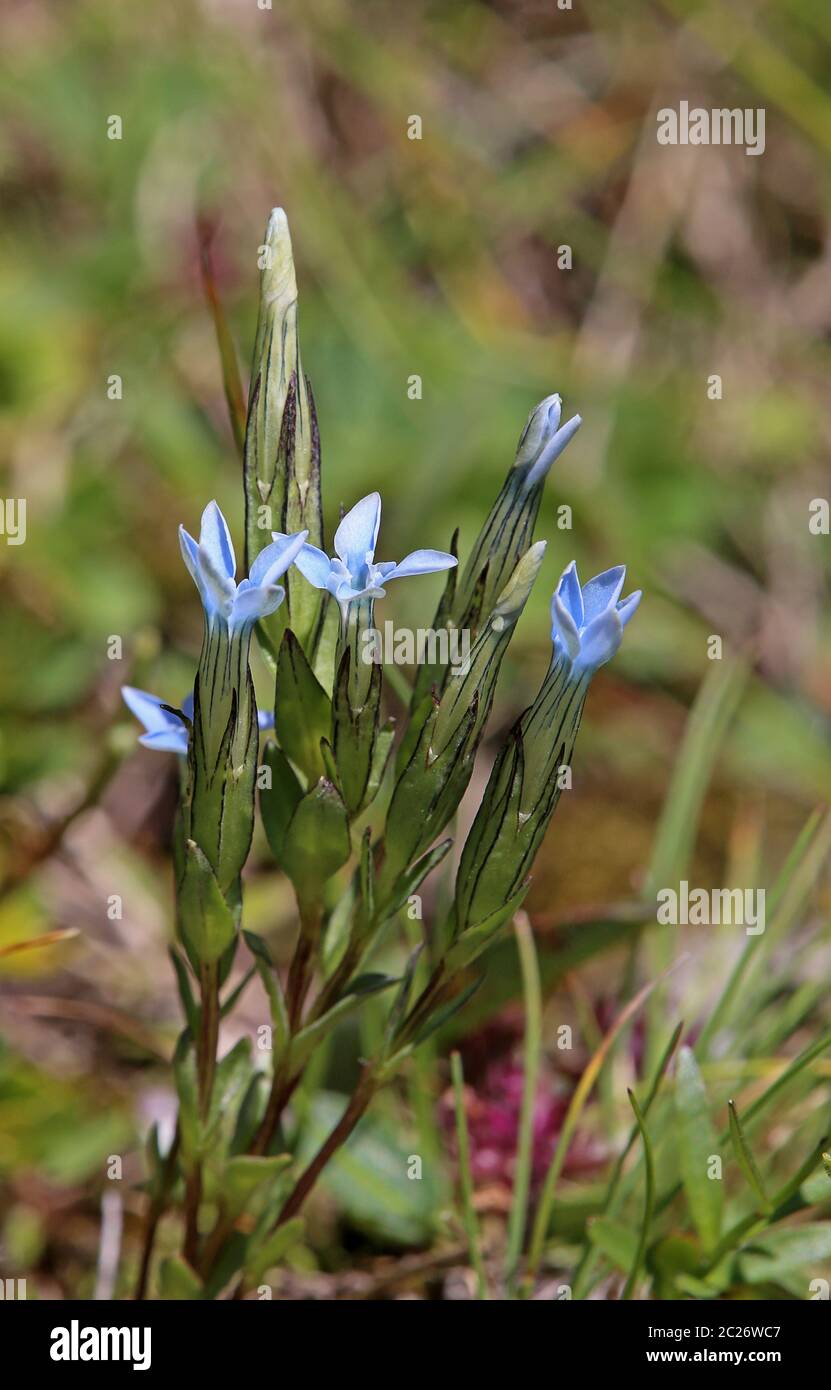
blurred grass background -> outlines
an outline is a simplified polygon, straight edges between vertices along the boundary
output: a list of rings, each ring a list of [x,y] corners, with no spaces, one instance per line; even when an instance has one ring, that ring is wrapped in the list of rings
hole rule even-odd
[[[689,703],[708,670],[707,635],[751,654],[754,673],[724,747],[702,822],[697,882],[715,883],[751,840],[757,859],[776,861],[808,809],[831,792],[831,634],[828,613],[829,539],[808,532],[809,501],[828,494],[831,132],[831,16],[812,0],[578,2],[571,11],[535,0],[390,5],[352,0],[200,0],[115,7],[103,0],[10,0],[4,8],[0,381],[3,496],[28,499],[27,543],[0,547],[1,854],[13,887],[0,902],[0,945],[56,928],[81,928],[80,940],[7,958],[12,1040],[24,1055],[8,1109],[7,1176],[31,1170],[67,1182],[96,1169],[109,1132],[51,1174],[26,1097],[26,1067],[44,1067],[82,1110],[107,1088],[134,1114],[100,1010],[173,1028],[176,1008],[162,953],[169,929],[168,883],[157,879],[167,771],[149,754],[129,758],[97,809],[77,817],[58,852],[15,888],[50,819],[77,807],[92,779],[108,775],[106,732],[116,718],[130,748],[134,732],[118,708],[117,686],[126,678],[177,701],[193,676],[201,620],[175,535],[216,495],[241,545],[242,485],[223,400],[215,337],[200,285],[196,217],[211,220],[216,279],[247,371],[256,313],[257,253],[270,206],[287,208],[299,273],[303,354],[320,412],[327,521],[375,486],[384,494],[381,559],[424,544],[445,547],[456,524],[469,546],[505,473],[529,407],[553,389],[585,424],[549,479],[537,534],[550,537],[544,571],[513,644],[493,725],[502,729],[535,689],[547,658],[549,591],[572,556],[584,576],[623,560],[646,597],[619,656],[592,691],[573,796],[559,813],[530,903],[539,912],[560,913],[637,891]],[[740,148],[658,146],[654,112],[685,97],[693,105],[765,108],[766,153],[753,159]],[[390,595],[383,614],[419,626],[430,622],[439,581],[421,580]],[[42,996],[57,994],[96,1010],[101,1029],[80,1029]],[[251,884],[250,913],[274,918],[274,885]],[[140,1040],[120,1038],[133,1066],[147,1064]],[[107,897],[123,894],[124,920],[107,919]],[[560,505],[573,508],[573,530],[556,529]],[[123,639],[124,661],[107,659],[112,636]],[[711,375],[722,376],[723,399],[707,398]],[[107,398],[112,374],[122,377],[123,399]],[[422,377],[422,400],[407,397],[411,375]],[[121,117],[122,139],[108,139],[109,117]],[[572,247],[572,269],[558,267],[559,247]],[[421,140],[408,139],[411,116],[421,117]]]

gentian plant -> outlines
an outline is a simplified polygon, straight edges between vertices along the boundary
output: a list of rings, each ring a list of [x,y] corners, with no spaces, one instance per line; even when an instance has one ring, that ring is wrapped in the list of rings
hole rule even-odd
[[[205,631],[192,691],[178,708],[128,686],[123,699],[144,728],[143,745],[179,755],[181,795],[176,835],[177,941],[172,953],[185,1020],[173,1060],[179,1109],[175,1141],[164,1150],[154,1130],[148,1145],[148,1224],[137,1295],[148,1290],[160,1214],[176,1208],[182,1216],[182,1251],[166,1256],[153,1276],[162,1296],[209,1298],[254,1287],[300,1234],[303,1204],[319,1175],[373,1102],[430,1034],[464,1003],[482,977],[472,967],[509,928],[528,890],[530,871],[560,796],[560,771],[570,764],[589,685],[596,670],[614,655],[641,594],[623,597],[624,569],[612,569],[581,586],[573,564],[565,570],[551,601],[553,655],[540,689],[499,750],[460,858],[454,889],[395,978],[377,968],[385,933],[450,849],[456,812],[472,778],[503,660],[541,566],[546,542],[532,540],[546,475],[581,424],[578,415],[562,424],[560,396],[550,395],[531,412],[507,478],[463,566],[457,563],[457,537],[448,552],[416,548],[398,563],[376,561],[382,502],[377,492],[358,500],[339,521],[330,558],[323,534],[319,435],[312,393],[300,363],[294,266],[285,215],[277,209],[270,218],[244,441],[245,577],[239,580],[231,529],[214,501],[203,511],[198,540],[180,527],[181,552],[202,604]],[[395,727],[384,711],[384,668],[365,658],[363,641],[390,580],[446,571],[434,627],[469,633],[469,657],[461,667],[435,660],[419,666],[403,719]],[[360,1010],[370,995],[385,998],[385,1023],[338,1123],[311,1158],[299,1165],[292,1148],[291,1101],[312,1061],[345,1017]],[[293,887],[297,908],[297,939],[288,969],[276,968],[265,940],[245,929],[243,878],[258,807],[269,850]],[[257,1064],[248,1038],[218,1056],[219,1023],[257,972],[269,1003],[272,1047],[267,1071]],[[258,712],[248,657],[255,631],[273,679],[267,710]],[[229,984],[235,963],[249,958],[241,984]]]

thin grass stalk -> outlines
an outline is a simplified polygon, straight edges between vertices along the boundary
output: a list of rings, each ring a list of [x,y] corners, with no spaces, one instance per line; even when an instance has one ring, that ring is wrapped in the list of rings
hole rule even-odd
[[[469,1137],[464,1102],[464,1083],[462,1061],[459,1053],[455,1050],[451,1056],[451,1072],[453,1084],[460,1188],[461,1192],[463,1221],[467,1238],[470,1261],[476,1276],[478,1298],[485,1301],[489,1296],[479,1234],[479,1227],[474,1205],[474,1192],[470,1160]]]

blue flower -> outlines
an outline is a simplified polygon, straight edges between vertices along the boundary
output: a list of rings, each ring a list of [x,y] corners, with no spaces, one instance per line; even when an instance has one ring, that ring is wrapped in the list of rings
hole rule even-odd
[[[121,686],[121,693],[125,703],[146,730],[139,738],[139,744],[157,751],[169,751],[186,757],[188,750],[188,727],[178,716],[170,712],[159,698],[145,691],[129,686]],[[261,731],[271,729],[274,723],[273,712],[258,711],[258,723]],[[182,703],[181,711],[189,722],[193,718],[194,699],[191,691]]]
[[[515,464],[516,468],[529,468],[521,486],[526,490],[545,478],[553,463],[558,458],[579,428],[582,422],[580,415],[575,415],[561,427],[560,423],[562,402],[559,393],[554,393],[539,403],[530,414],[518,446]]]
[[[625,566],[614,567],[596,576],[581,587],[574,561],[565,570],[553,595],[551,604],[552,636],[556,652],[565,654],[570,659],[573,675],[591,674],[614,656],[620,645],[624,628],[636,610],[642,596],[639,590],[620,600],[626,572]]]
[[[233,631],[247,627],[276,610],[285,596],[285,591],[277,582],[296,558],[309,533],[305,530],[290,536],[281,536],[260,552],[252,564],[249,577],[236,584],[236,560],[228,526],[216,502],[212,500],[203,512],[198,544],[181,525],[179,533],[183,559],[198,588],[208,623],[218,618]]]
[[[430,549],[414,550],[400,562],[375,562],[375,551],[381,516],[381,501],[379,493],[375,492],[360,500],[343,518],[335,534],[334,543],[336,558],[330,558],[314,545],[305,544],[296,556],[295,562],[299,570],[314,587],[328,590],[338,602],[343,613],[349,603],[357,599],[383,597],[385,593],[384,585],[392,579],[450,569],[458,563],[452,554]],[[283,543],[287,539],[280,533],[272,533],[276,543]]]

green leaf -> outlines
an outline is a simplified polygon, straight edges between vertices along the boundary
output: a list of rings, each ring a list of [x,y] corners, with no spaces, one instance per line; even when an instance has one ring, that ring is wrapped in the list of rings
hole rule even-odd
[[[251,1077],[239,1107],[234,1128],[233,1137],[228,1151],[234,1155],[246,1153],[256,1134],[264,1114],[268,1082],[264,1072],[256,1071]]]
[[[234,915],[222,894],[211,866],[195,841],[187,840],[185,848],[186,854],[184,876],[179,890],[177,907],[180,933],[191,958],[196,965],[217,963],[233,942],[236,930]]]
[[[588,1223],[588,1234],[591,1242],[616,1268],[625,1273],[632,1269],[638,1252],[638,1236],[632,1228],[608,1217],[601,1216]]]
[[[448,1002],[428,1018],[426,1022],[416,1033],[414,1041],[418,1044],[422,1043],[435,1032],[441,1028],[456,1014],[463,1008],[481,986],[485,975],[480,975],[475,978]]]
[[[380,977],[380,984],[375,977],[363,976],[356,981],[357,989],[353,986],[352,992],[347,994],[322,1016],[307,1025],[297,1033],[291,1044],[290,1057],[290,1069],[292,1076],[303,1067],[306,1061],[344,1017],[359,1007],[366,995],[389,987],[398,982],[392,977]]]
[[[399,983],[399,979],[379,972],[366,972],[352,980],[346,987],[344,991],[344,995],[364,996],[375,993],[388,988],[394,984]]]
[[[330,738],[333,710],[329,698],[315,676],[293,631],[289,628],[285,633],[278,653],[275,694],[275,729],[282,747],[290,752],[292,761],[303,771],[309,785],[314,784],[325,772],[320,740]]]
[[[645,896],[651,898],[659,888],[678,882],[690,861],[705,794],[724,735],[736,710],[747,681],[748,665],[745,659],[713,663],[712,669],[702,686],[689,717],[655,837],[648,873],[648,885]]]
[[[267,1271],[278,1264],[290,1248],[299,1241],[303,1233],[305,1222],[303,1217],[296,1217],[280,1226],[261,1242],[252,1242],[246,1256],[245,1266],[248,1279],[255,1284],[260,1281]]]
[[[399,877],[392,897],[384,909],[384,916],[388,918],[393,916],[406,904],[408,900],[418,889],[425,878],[445,857],[452,845],[452,839],[447,838],[427,852],[403,873]]]
[[[754,1238],[739,1253],[739,1267],[743,1278],[749,1283],[775,1282],[779,1278],[804,1268],[810,1273],[816,1266],[831,1259],[831,1223],[823,1222],[790,1227],[778,1227]]]
[[[745,658],[712,663],[713,668],[703,683],[690,713],[654,839],[646,880],[644,896],[654,902],[658,890],[678,883],[688,868],[698,830],[704,799],[718,754],[747,683],[749,664]],[[650,1069],[656,1062],[665,1024],[667,1003],[665,989],[655,990],[647,1012],[646,1062]],[[665,973],[675,950],[675,936],[668,928],[651,933],[648,944],[649,975],[656,977]]]
[[[677,1139],[679,1165],[692,1219],[700,1237],[705,1253],[711,1254],[718,1244],[721,1228],[724,1192],[722,1180],[708,1177],[710,1158],[718,1153],[717,1138],[711,1121],[709,1104],[703,1080],[691,1049],[682,1047],[678,1056],[675,1086],[675,1107],[678,1120]]]
[[[176,948],[171,946],[169,953],[177,979],[177,986],[184,1013],[192,1036],[197,1037],[199,1025],[199,1011],[192,991],[191,980],[186,963]]]
[[[364,796],[364,806],[370,805],[379,790],[387,768],[395,739],[395,725],[393,720],[389,719],[386,724],[378,729],[371,759],[368,780]]]
[[[230,1214],[234,1216],[244,1210],[257,1190],[265,1184],[274,1184],[292,1164],[292,1156],[287,1154],[270,1157],[263,1157],[245,1154],[239,1154],[229,1159],[225,1166],[222,1182],[222,1193]]]
[[[420,943],[410,954],[394,1000],[387,1019],[384,1036],[385,1052],[389,1053],[394,1039],[405,1018],[409,1004],[415,972],[423,949],[423,943]]]
[[[352,692],[352,651],[347,648],[343,654],[338,673],[333,700],[333,749],[345,804],[354,818],[370,801],[370,779],[373,768],[377,769],[376,750],[380,728],[380,703],[382,680],[380,665],[374,664],[370,667],[368,687],[363,702],[356,709]]]
[[[730,1100],[728,1104],[730,1135],[737,1160],[756,1199],[758,1210],[765,1214],[772,1214],[773,1205],[767,1194],[757,1165],[742,1127],[734,1102]]]
[[[372,845],[372,829],[368,825],[362,835],[357,878],[359,890],[359,910],[355,927],[357,940],[363,940],[373,927],[375,918],[375,869]]]
[[[457,939],[446,956],[446,967],[449,973],[471,963],[498,939],[511,922],[526,896],[530,883],[526,882],[520,888],[508,901],[475,925],[467,928]]]
[[[274,1032],[273,1049],[276,1057],[281,1052],[289,1036],[288,1012],[279,976],[273,964],[269,950],[262,938],[254,933],[243,931],[243,937],[255,960],[256,967],[269,1001],[271,1019]]]
[[[328,917],[326,922],[323,939],[323,973],[326,980],[330,979],[341,963],[350,943],[360,907],[358,892],[357,876],[353,875]]]
[[[321,778],[315,787],[298,803],[287,830],[282,853],[282,864],[294,884],[300,898],[309,901],[319,901],[324,883],[348,860],[351,850],[348,817],[342,798],[331,782]]]
[[[270,847],[278,863],[282,864],[283,848],[288,827],[293,814],[303,795],[303,790],[288,760],[276,743],[269,741],[264,749],[264,762],[270,773],[270,785],[260,789],[260,806],[263,823]]]
[[[636,1284],[645,1253],[654,1209],[655,1185],[653,1152],[643,1113],[633,1091],[629,1089],[628,1094],[643,1145],[645,1166],[645,1186],[644,1211],[638,1245],[622,1295],[623,1300],[630,1299]]]
[[[246,1098],[253,1072],[250,1038],[244,1037],[218,1062],[211,1094],[209,1113],[201,1127],[200,1142],[200,1152],[217,1160],[230,1151],[239,1112]]]
[[[168,1257],[162,1261],[159,1273],[159,1289],[162,1298],[166,1300],[198,1300],[202,1298],[204,1287],[201,1279],[188,1263],[179,1254]]]
[[[323,1171],[321,1183],[332,1195],[348,1223],[374,1239],[401,1246],[427,1246],[435,1234],[441,1204],[447,1196],[444,1172],[440,1165],[424,1162],[420,1180],[410,1176],[413,1155],[419,1155],[419,1145],[414,1135],[402,1135],[400,1126],[372,1112],[361,1120],[356,1130]],[[301,1165],[313,1156],[338,1122],[344,1110],[345,1098],[328,1091],[315,1095],[302,1129],[297,1161]]]
[[[246,408],[235,345],[218,291],[213,270],[211,251],[212,230],[206,223],[200,223],[199,231],[200,258],[203,287],[212,315],[222,371],[223,385],[234,439],[241,456],[243,455],[246,420]]]

